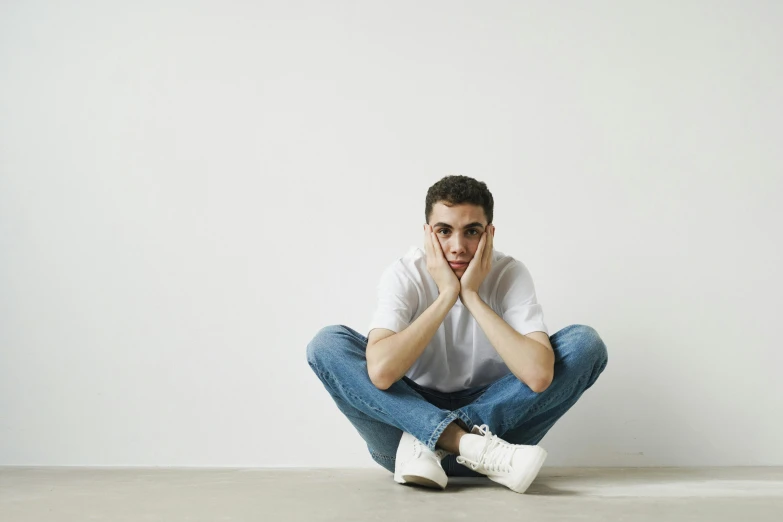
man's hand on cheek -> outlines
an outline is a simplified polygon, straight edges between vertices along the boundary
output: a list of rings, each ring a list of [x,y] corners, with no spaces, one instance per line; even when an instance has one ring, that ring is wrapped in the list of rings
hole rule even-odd
[[[490,225],[482,235],[476,253],[460,279],[461,288],[460,292],[460,296],[470,293],[478,293],[479,288],[491,270],[492,264],[494,226]]]
[[[457,295],[460,290],[460,283],[458,278],[449,265],[446,258],[441,245],[432,230],[431,226],[425,224],[424,235],[424,242],[426,257],[428,271],[433,278],[437,286],[440,293],[447,292],[451,295]]]

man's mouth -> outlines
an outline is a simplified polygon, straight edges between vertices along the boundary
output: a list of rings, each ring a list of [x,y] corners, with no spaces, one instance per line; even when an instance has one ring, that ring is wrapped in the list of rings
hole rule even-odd
[[[449,265],[454,269],[466,268],[467,267],[469,263],[467,262],[457,263],[453,262],[449,262]]]

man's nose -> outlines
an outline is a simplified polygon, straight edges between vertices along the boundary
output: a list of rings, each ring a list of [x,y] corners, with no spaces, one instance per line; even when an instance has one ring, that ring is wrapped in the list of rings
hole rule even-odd
[[[460,253],[465,252],[464,242],[461,239],[457,238],[452,240],[451,247],[452,253],[456,254]]]

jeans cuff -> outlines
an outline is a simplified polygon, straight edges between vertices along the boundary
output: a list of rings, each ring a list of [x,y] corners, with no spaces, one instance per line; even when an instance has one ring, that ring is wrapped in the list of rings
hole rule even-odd
[[[471,433],[472,428],[476,425],[473,421],[461,408],[452,412],[456,414],[457,418],[463,422],[467,428],[466,429],[467,433]]]
[[[459,410],[451,412],[441,423],[440,422],[427,442],[427,447],[433,451],[435,451],[437,442],[440,437],[447,426],[456,420],[462,420],[468,428],[468,433],[473,425],[471,419],[463,412]]]

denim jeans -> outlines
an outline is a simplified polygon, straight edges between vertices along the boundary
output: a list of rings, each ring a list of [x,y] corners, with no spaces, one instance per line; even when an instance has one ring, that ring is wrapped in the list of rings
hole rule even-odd
[[[353,425],[366,443],[372,459],[388,470],[394,472],[396,451],[403,432],[408,432],[433,450],[444,429],[454,421],[468,431],[475,425],[487,424],[491,432],[509,443],[536,445],[555,423],[596,380],[607,364],[607,351],[604,342],[592,327],[581,325],[569,325],[549,337],[555,353],[554,379],[546,390],[536,394],[511,372],[488,385],[450,393],[425,388],[404,377],[385,390],[378,389],[369,378],[366,361],[367,338],[347,326],[333,325],[322,328],[307,346],[307,361],[341,411]],[[448,476],[483,476],[456,462],[456,455],[448,455],[441,463]]]

